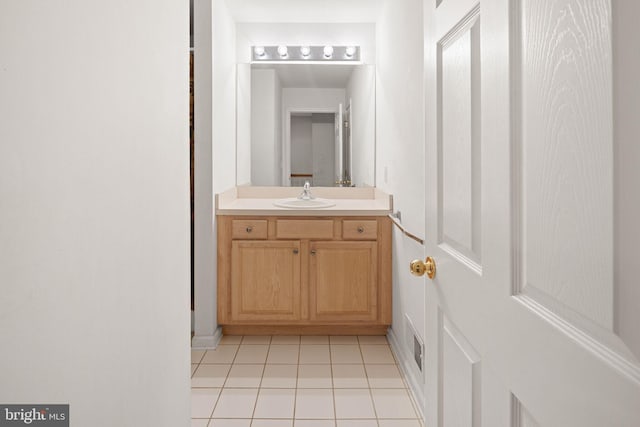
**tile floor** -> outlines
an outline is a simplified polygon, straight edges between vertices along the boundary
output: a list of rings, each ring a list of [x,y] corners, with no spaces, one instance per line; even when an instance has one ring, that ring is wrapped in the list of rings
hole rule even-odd
[[[351,336],[225,336],[216,350],[192,350],[192,427],[423,427],[416,411],[404,380],[385,337]]]

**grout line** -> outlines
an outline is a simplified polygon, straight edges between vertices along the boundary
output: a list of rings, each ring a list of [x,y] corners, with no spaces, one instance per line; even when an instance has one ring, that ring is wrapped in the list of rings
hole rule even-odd
[[[256,387],[227,387],[230,376],[231,370],[235,367],[242,369],[243,364],[236,364],[237,357],[240,350],[240,344],[237,344],[237,348],[230,366],[228,363],[215,365],[229,365],[225,378],[221,387],[204,387],[207,388],[216,388],[220,390],[210,415],[209,416],[209,425],[213,420],[212,416],[220,401],[222,393],[225,389],[241,388],[248,389],[256,389]],[[359,337],[356,337],[359,352],[361,359],[361,363],[338,364],[341,365],[360,365],[364,368],[364,373],[375,417],[376,423],[379,427],[379,420],[373,396],[374,389],[371,387],[371,383],[367,369],[367,365],[364,361],[364,356],[362,346]],[[266,355],[264,363],[253,363],[249,365],[262,365],[262,371],[260,379],[257,388],[257,392],[250,420],[252,424],[256,412],[258,400],[263,389],[264,377],[266,370],[268,357],[271,350],[272,343],[273,339],[270,337]],[[329,340],[328,351],[329,349],[329,359],[331,391],[333,399],[334,412],[333,425],[337,425],[336,385],[334,379],[334,363],[331,351],[331,345],[355,345],[347,343],[331,344]],[[295,423],[296,411],[298,402],[297,399],[299,389],[298,384],[300,375],[302,343],[300,338],[298,345],[298,362],[296,365],[296,373],[294,390],[293,414],[290,422]],[[399,367],[394,354],[394,364],[380,363],[376,365],[389,365],[396,366],[400,374],[403,386],[402,390],[408,394],[416,419],[421,423],[423,422],[418,415],[417,407],[417,403],[409,392],[407,383],[404,373]],[[202,364],[207,352],[205,350],[199,362],[192,365],[197,365],[194,374]],[[326,388],[313,387],[308,389],[326,390]],[[278,363],[273,366],[293,365],[288,363],[286,364]],[[277,387],[277,389],[290,389],[290,387]],[[244,342],[244,335],[240,342]],[[280,418],[268,418],[275,420]],[[391,347],[387,342],[386,346]]]

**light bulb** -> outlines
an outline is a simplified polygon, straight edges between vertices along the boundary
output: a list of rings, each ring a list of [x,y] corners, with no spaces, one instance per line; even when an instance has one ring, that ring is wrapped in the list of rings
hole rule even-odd
[[[356,48],[353,46],[348,46],[346,49],[345,53],[348,58],[352,58],[354,55],[356,51]]]
[[[263,46],[255,46],[254,49],[255,56],[262,57],[265,55],[265,50]]]
[[[279,45],[277,49],[278,54],[282,57],[286,57],[288,53],[288,50],[286,46],[282,45]]]
[[[323,50],[324,56],[326,58],[331,58],[331,57],[333,53],[333,47],[331,46],[325,46]]]
[[[309,57],[310,53],[310,47],[308,46],[303,46],[300,48],[300,52],[303,57]]]

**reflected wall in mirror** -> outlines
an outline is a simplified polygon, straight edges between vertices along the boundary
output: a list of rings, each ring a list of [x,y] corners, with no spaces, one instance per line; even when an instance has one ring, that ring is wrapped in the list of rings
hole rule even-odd
[[[315,64],[238,64],[237,79],[237,184],[264,186],[302,186],[307,179],[315,186],[375,186],[375,65]]]

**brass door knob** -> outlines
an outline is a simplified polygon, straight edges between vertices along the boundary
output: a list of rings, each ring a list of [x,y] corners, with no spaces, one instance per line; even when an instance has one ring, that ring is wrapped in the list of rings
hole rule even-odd
[[[410,269],[411,273],[417,276],[422,276],[426,273],[429,279],[433,279],[436,274],[436,265],[435,260],[431,257],[426,257],[425,261],[419,260],[413,260],[410,264]]]

